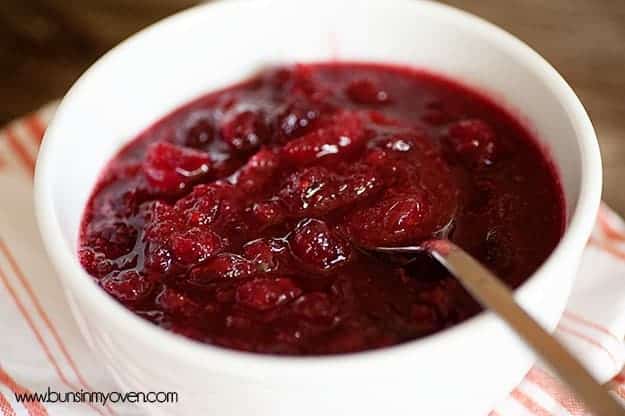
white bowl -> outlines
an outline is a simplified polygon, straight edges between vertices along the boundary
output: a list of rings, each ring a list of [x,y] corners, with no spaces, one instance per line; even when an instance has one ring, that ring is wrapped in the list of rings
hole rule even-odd
[[[234,1],[200,6],[167,19],[130,38],[98,61],[69,91],[46,134],[36,169],[36,210],[45,245],[60,276],[73,311],[98,358],[107,365],[124,389],[138,391],[177,391],[181,401],[169,407],[148,406],[151,414],[280,415],[390,414],[397,415],[484,415],[520,381],[535,358],[499,320],[489,312],[430,337],[390,348],[355,354],[309,358],[254,355],[198,344],[155,327],[126,310],[94,284],[78,262],[76,254],[79,224],[85,204],[103,167],[122,145],[165,113],[196,96],[244,78],[268,63],[299,61],[349,60],[399,63],[438,72],[482,90],[522,117],[549,151],[560,172],[568,209],[568,225],[562,241],[541,268],[517,291],[517,299],[551,331],[561,315],[598,208],[601,185],[601,163],[594,130],[579,100],[556,71],[528,46],[494,26],[468,14],[439,4],[412,0],[320,0],[303,2],[288,0]]]

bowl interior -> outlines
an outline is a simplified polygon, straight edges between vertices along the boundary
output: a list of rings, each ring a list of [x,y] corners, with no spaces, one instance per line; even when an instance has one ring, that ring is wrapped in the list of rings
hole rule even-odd
[[[556,73],[514,39],[463,13],[433,4],[404,0],[394,2],[376,1],[335,1],[302,2],[268,0],[252,2],[236,1],[201,7],[168,19],[126,42],[108,54],[86,73],[66,97],[49,132],[44,146],[45,162],[41,174],[46,176],[47,193],[52,202],[51,212],[62,233],[62,241],[56,242],[75,252],[82,211],[94,185],[105,164],[123,144],[160,117],[186,101],[211,90],[228,85],[252,74],[268,64],[298,61],[344,60],[389,62],[421,68],[440,73],[474,87],[493,97],[525,122],[551,154],[560,173],[569,213],[574,213],[581,187],[582,161],[579,127],[572,121],[571,110],[562,98],[562,88]]]

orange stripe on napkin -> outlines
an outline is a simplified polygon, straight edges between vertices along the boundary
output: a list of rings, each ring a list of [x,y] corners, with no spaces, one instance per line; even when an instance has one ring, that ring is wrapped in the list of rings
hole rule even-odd
[[[625,370],[625,368],[622,372],[613,377],[612,381],[613,381],[618,384],[625,384],[625,373],[624,375]]]
[[[62,354],[75,374],[81,386],[86,390],[92,391],[93,389],[88,384],[69,353],[67,348],[59,334],[41,305],[24,273],[5,243],[0,238],[0,251],[4,254],[15,274],[18,278],[34,305],[37,312],[55,340]],[[6,128],[7,139],[13,150],[19,158],[21,163],[31,176],[34,174],[34,170],[35,160],[10,128]],[[39,145],[45,132],[46,125],[35,112],[33,115],[20,121],[28,130],[31,136],[36,140],[36,144]],[[74,390],[78,390],[64,375],[50,352],[41,335],[37,331],[31,318],[24,316],[25,310],[22,304],[23,316],[29,321],[29,325],[39,340],[41,345],[47,352],[48,357],[54,367],[62,382]],[[92,409],[101,415],[103,415],[102,411],[91,403],[87,403]],[[108,403],[105,407],[111,415],[116,415]],[[20,303],[17,299],[16,294],[11,288],[15,302]],[[8,280],[4,283],[8,286]]]
[[[531,398],[517,388],[511,392],[511,397],[515,399],[519,403],[525,407],[528,411],[536,416],[552,416],[552,414]]]
[[[615,240],[622,242],[625,242],[625,232],[615,227],[611,222],[608,216],[608,208],[602,203],[599,211],[598,218],[598,224],[607,238]]]
[[[30,328],[41,347],[46,357],[58,376],[62,383],[74,391],[80,390],[70,382],[65,376],[44,340],[42,335],[37,329],[31,317],[23,304],[19,299],[15,290],[10,284],[7,276],[4,271],[0,267],[0,278],[19,311],[22,316]],[[87,403],[92,409],[101,415],[104,416],[101,410],[95,407],[91,403]]]
[[[2,239],[0,239],[0,252],[2,252],[8,261],[13,271],[28,294],[35,307],[39,315],[52,335],[67,362],[76,375],[81,386],[86,390],[92,391],[93,390],[85,380],[68,351],[58,332],[50,320],[49,316],[44,310],[40,303],[23,271],[20,267],[12,253]],[[91,408],[101,414],[100,410],[89,403]],[[106,407],[111,414],[115,414],[111,408],[107,405]],[[75,386],[69,385],[74,390],[78,390]]]
[[[3,394],[0,391],[0,410],[4,416],[16,416],[16,414],[11,405]]]
[[[24,168],[30,176],[33,176],[35,164],[34,158],[30,154],[11,129],[10,127],[5,130],[8,143],[11,147],[19,159]]]
[[[606,252],[622,260],[625,260],[625,251],[620,250],[619,248],[607,242],[604,242],[592,237],[589,239],[589,243]]]
[[[623,386],[619,386],[613,390],[616,394],[620,398],[625,400],[625,387]]]
[[[526,380],[528,380],[539,387],[557,402],[573,416],[582,416],[587,415],[587,413],[581,402],[574,398],[563,385],[546,373],[537,367],[533,367],[526,376]]]
[[[0,279],[3,283],[9,294],[14,301],[20,313],[28,325],[30,327],[49,361],[56,371],[58,376],[65,383],[69,383],[62,374],[48,347],[45,343],[42,336],[37,330],[32,319],[28,313],[25,307],[19,299],[14,289],[10,284],[4,271],[0,267]]]
[[[6,257],[11,267],[34,304],[36,310],[49,330],[50,330],[61,351],[63,356],[67,359],[68,363],[75,373],[81,384],[89,390],[91,390],[88,386],[68,351],[58,332],[51,322],[48,315],[43,309],[30,284],[23,271],[18,264],[15,258],[7,246],[1,238],[0,240],[0,250]]]
[[[591,337],[587,335],[573,329],[560,323],[557,328],[561,332],[574,336],[599,349],[606,353],[609,356],[613,363],[616,371],[620,370],[620,365],[619,367],[618,362],[612,353],[612,352],[599,342]]]
[[[596,330],[605,334],[618,341],[618,342],[622,342],[620,339],[606,328],[596,323],[586,319],[570,311],[566,310],[563,314],[565,317],[586,326],[596,329]]]
[[[38,146],[42,139],[45,132],[45,126],[39,117],[36,113],[24,119],[24,124],[31,134],[35,141]]]
[[[0,382],[8,387],[12,392],[20,394],[29,394],[32,392],[17,383],[12,379],[8,373],[7,374],[1,366],[0,369]],[[25,400],[22,404],[23,404],[27,411],[30,416],[44,416],[48,415],[47,411],[42,403],[34,401],[30,402]]]

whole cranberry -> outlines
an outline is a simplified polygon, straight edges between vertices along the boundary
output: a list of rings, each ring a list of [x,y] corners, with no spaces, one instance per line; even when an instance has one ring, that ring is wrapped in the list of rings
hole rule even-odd
[[[284,109],[279,112],[275,119],[277,130],[281,136],[287,139],[290,139],[301,136],[311,130],[320,116],[319,111],[308,103],[296,103],[287,105]]]
[[[255,263],[258,270],[265,273],[273,272],[279,270],[281,265],[290,261],[287,242],[281,239],[274,238],[268,239],[261,238],[247,243],[243,248],[246,258]]]
[[[186,187],[186,185],[195,179],[204,175],[210,170],[212,163],[210,156],[207,153],[187,148],[183,148],[167,142],[157,142],[149,146],[143,167],[148,183],[161,191],[166,192],[175,192]]]
[[[493,164],[497,158],[497,139],[494,130],[485,122],[479,119],[466,119],[458,122],[449,127],[448,134],[446,140],[451,148],[451,152],[459,157],[462,162],[470,167],[481,168],[487,167]]]
[[[369,105],[377,105],[389,102],[389,94],[381,88],[373,80],[367,79],[361,79],[359,80],[353,81],[347,86],[346,91],[347,96],[355,103]]]
[[[184,122],[177,132],[177,141],[185,146],[200,149],[206,149],[209,144],[213,141],[215,134],[215,127],[211,113],[203,111],[191,113]]]
[[[265,123],[264,116],[258,111],[246,110],[226,115],[222,123],[220,130],[222,139],[234,149],[241,151],[249,151],[257,148],[268,139],[269,134],[269,130]]]
[[[173,234],[170,241],[171,250],[178,262],[189,265],[193,265],[203,262],[223,249],[223,242],[220,236],[211,231],[195,227],[184,231]]]
[[[140,214],[144,219],[146,224],[146,228],[163,223],[169,223],[173,226],[178,222],[177,214],[171,205],[159,200],[152,201],[146,202],[140,206]]]
[[[262,311],[268,310],[289,302],[301,294],[301,289],[297,287],[291,279],[287,278],[262,278],[250,281],[239,286],[236,292],[236,301],[240,304],[244,305],[250,308]]]
[[[253,218],[254,222],[258,224],[261,229],[274,225],[279,224],[286,219],[286,215],[285,210],[279,199],[273,198],[273,199],[257,202],[253,204],[250,211]]]
[[[171,251],[167,246],[156,243],[148,243],[145,254],[145,260],[144,264],[146,271],[156,274],[164,275],[168,275],[171,269],[173,258]]]
[[[236,254],[222,253],[209,260],[205,263],[194,267],[189,273],[188,281],[193,284],[198,285],[206,285],[214,283],[227,282],[235,280],[239,280],[251,276],[256,270],[252,262]]]
[[[215,182],[211,183],[195,185],[191,193],[177,201],[174,207],[179,220],[191,227],[195,226],[202,227],[214,224],[227,215],[231,205],[234,192],[233,186],[226,183]]]
[[[172,315],[189,318],[198,315],[202,310],[201,306],[195,302],[186,295],[172,288],[166,287],[156,298],[156,304],[160,306],[163,310]]]
[[[417,243],[424,239],[429,238],[436,230],[430,210],[429,202],[425,196],[416,193],[385,198],[372,206],[358,211],[351,215],[348,223],[352,236],[361,244],[368,246],[409,243]]]
[[[238,191],[246,194],[262,190],[273,178],[278,173],[280,166],[280,157],[276,152],[266,149],[262,149],[253,156],[247,162],[235,175],[236,179],[235,185]]]
[[[86,269],[88,273],[97,278],[101,278],[110,273],[115,269],[115,265],[113,261],[107,258],[107,257],[104,253],[97,251],[94,248],[82,246],[79,251],[79,259],[82,266]]]
[[[325,222],[315,219],[305,219],[299,223],[289,238],[289,242],[291,250],[295,257],[303,263],[313,269],[320,272],[327,272],[335,269],[343,265],[350,260],[352,253],[352,249],[350,245],[332,232]]]
[[[325,167],[314,166],[291,174],[287,179],[285,185],[279,192],[279,197],[290,213],[297,215],[308,215],[321,216],[340,208],[348,206],[358,201],[366,199],[380,190],[382,185],[380,178],[373,172],[355,172],[342,176],[334,173]]]
[[[124,255],[130,252],[135,245],[138,235],[137,229],[132,225],[125,221],[113,220],[103,220],[97,222],[91,223],[87,229],[86,241],[91,247],[99,249],[107,254],[111,258],[116,258]]]
[[[425,200],[416,196],[412,196],[401,199],[390,201],[385,205],[387,212],[383,222],[384,226],[392,233],[397,235],[408,232],[417,228],[422,222],[427,209]]]
[[[106,277],[100,281],[100,284],[105,291],[120,301],[126,303],[137,302],[147,297],[153,288],[153,284],[141,274],[135,270],[125,270]]]
[[[360,116],[353,112],[345,111],[335,115],[322,126],[315,130],[289,142],[282,149],[282,154],[285,159],[293,164],[300,166],[313,163],[322,158],[326,159],[332,157],[344,157],[353,153],[361,147],[365,134]]]

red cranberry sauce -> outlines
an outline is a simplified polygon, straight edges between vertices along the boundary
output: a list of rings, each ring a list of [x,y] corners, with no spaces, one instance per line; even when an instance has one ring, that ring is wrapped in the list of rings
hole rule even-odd
[[[343,353],[387,346],[422,337],[466,319],[481,309],[458,283],[433,260],[425,256],[404,267],[364,252],[361,247],[418,243],[443,229],[450,230],[450,238],[498,273],[511,286],[517,287],[545,260],[560,239],[564,226],[563,194],[551,164],[527,130],[490,100],[451,81],[408,69],[381,65],[332,63],[273,68],[242,84],[205,96],[168,115],[126,146],[108,165],[86,209],[80,236],[80,262],[106,292],[137,314],[166,329],[206,343],[253,352],[302,355]]]

